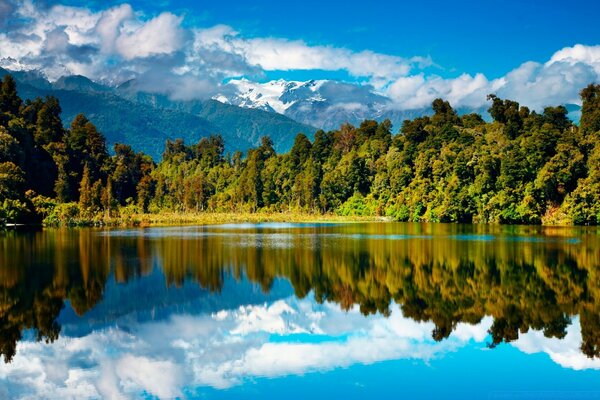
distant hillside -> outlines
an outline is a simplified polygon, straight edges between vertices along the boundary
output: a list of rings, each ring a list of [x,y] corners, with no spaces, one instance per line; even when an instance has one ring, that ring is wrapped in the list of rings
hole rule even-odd
[[[62,118],[67,126],[78,113],[84,113],[105,135],[110,146],[118,142],[130,144],[135,150],[142,151],[150,155],[156,160],[160,159],[166,139],[182,138],[188,143],[197,142],[200,138],[215,133],[221,134],[225,139],[227,151],[244,150],[258,144],[261,136],[268,135],[272,138],[278,151],[286,151],[290,148],[297,133],[303,132],[310,136],[314,133],[315,129],[278,114],[226,105],[213,100],[185,102],[171,102],[166,97],[158,104],[150,99],[157,96],[146,94],[134,94],[130,91],[119,90],[98,84],[82,76],[64,77],[53,83],[49,82],[36,72],[12,72],[0,68],[0,77],[10,72],[17,79],[19,93],[22,97],[32,99],[39,96],[53,95],[59,99],[63,111]]]
[[[290,149],[297,134],[301,132],[312,138],[316,128],[309,125],[299,123],[289,117],[277,113],[256,109],[246,108],[225,104],[215,100],[202,100],[174,101],[163,95],[152,94],[135,90],[133,81],[117,87],[116,93],[123,97],[140,104],[152,105],[157,108],[176,110],[201,117],[219,127],[230,136],[242,138],[254,145],[258,145],[262,136],[269,135],[273,141],[275,149],[279,152],[284,152]]]

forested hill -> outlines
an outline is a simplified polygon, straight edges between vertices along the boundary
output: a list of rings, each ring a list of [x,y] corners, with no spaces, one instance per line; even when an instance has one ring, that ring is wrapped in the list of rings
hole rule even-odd
[[[36,72],[11,72],[0,68],[0,77],[11,73],[15,79],[21,98],[33,100],[38,97],[55,96],[60,102],[62,111],[61,118],[66,125],[70,124],[79,113],[84,113],[104,134],[110,147],[116,143],[128,143],[135,151],[143,151],[158,161],[167,139],[182,138],[189,142],[195,142],[212,134],[219,134],[224,138],[228,151],[240,150],[245,151],[254,145],[259,145],[261,135],[268,135],[272,137],[278,151],[288,151],[296,134],[302,132],[310,136],[315,132],[315,128],[297,122],[285,116],[252,109],[247,109],[223,104],[213,100],[181,102],[170,101],[167,97],[129,90],[124,87],[117,89],[98,84],[82,76],[71,76],[62,78],[52,84]]]
[[[600,85],[590,85],[581,91],[582,113],[579,128],[567,118],[567,109],[561,106],[545,108],[542,113],[534,112],[516,102],[491,96],[489,112],[494,122],[486,122],[477,114],[458,115],[448,102],[438,99],[432,103],[433,115],[405,121],[398,134],[393,135],[391,123],[366,120],[357,127],[346,125],[333,132],[318,131],[313,141],[303,134],[298,134],[289,153],[277,154],[270,138],[262,137],[260,145],[246,152],[225,153],[225,142],[222,136],[212,136],[187,144],[183,140],[168,141],[161,161],[157,164],[149,157],[124,144],[114,146],[114,155],[109,154],[104,137],[84,115],[78,115],[67,129],[61,123],[59,102],[53,97],[24,102],[18,97],[14,79],[6,75],[0,91],[0,221],[44,220],[52,224],[97,223],[137,213],[224,211],[229,212],[290,211],[352,215],[387,216],[400,221],[483,222],[515,224],[598,224],[600,218]]]

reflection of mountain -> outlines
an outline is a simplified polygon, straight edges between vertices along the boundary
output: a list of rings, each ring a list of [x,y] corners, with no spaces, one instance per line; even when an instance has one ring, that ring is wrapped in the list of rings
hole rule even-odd
[[[230,305],[261,301],[261,297],[249,286],[235,286],[226,291],[227,285],[246,279],[259,285],[266,294],[280,277],[289,280],[297,297],[303,298],[312,291],[317,301],[339,303],[344,310],[357,305],[364,314],[381,313],[388,316],[392,302],[399,304],[404,315],[416,321],[432,321],[435,326],[432,335],[437,341],[448,337],[459,323],[477,324],[487,315],[494,317],[490,330],[493,345],[514,340],[530,329],[541,330],[546,337],[563,338],[574,314],[580,316],[582,341],[581,350],[590,357],[600,355],[600,286],[597,268],[600,264],[599,239],[594,235],[577,235],[579,242],[569,239],[569,231],[528,228],[526,232],[514,227],[498,228],[446,226],[376,224],[340,226],[269,227],[238,229],[219,227],[152,229],[101,234],[98,230],[50,231],[27,234],[8,234],[0,238],[0,321],[1,351],[9,361],[24,329],[34,329],[39,339],[54,340],[60,329],[56,320],[65,300],[90,323],[103,323],[132,312],[146,313],[168,307],[185,312],[185,303],[207,304],[213,301],[223,301]],[[224,298],[197,302],[206,292],[195,288],[190,281],[211,292],[223,292]],[[65,315],[64,323],[76,324],[77,318]],[[272,299],[287,293],[279,287]],[[160,265],[162,272],[158,275],[154,267]],[[106,296],[96,311],[92,309]]]
[[[257,285],[245,280],[237,281],[231,277],[224,277],[223,286],[218,293],[202,287],[190,279],[180,285],[165,285],[165,276],[161,270],[156,269],[146,275],[129,280],[125,283],[119,283],[109,279],[106,284],[102,300],[93,308],[81,316],[69,308],[65,308],[61,313],[58,321],[62,327],[62,332],[69,336],[80,336],[88,334],[92,331],[116,324],[123,328],[133,323],[142,323],[146,321],[158,321],[166,319],[175,314],[186,314],[215,313],[224,309],[236,309],[243,305],[259,304],[289,296],[292,292],[289,283],[282,281],[277,282],[269,293],[265,294]]]

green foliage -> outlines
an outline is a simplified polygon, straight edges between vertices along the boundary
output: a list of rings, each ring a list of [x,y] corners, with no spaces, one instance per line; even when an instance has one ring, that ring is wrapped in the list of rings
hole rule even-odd
[[[0,88],[0,113],[10,114],[12,116],[16,116],[19,114],[20,108],[22,104],[22,100],[18,97],[16,87],[16,83],[12,76],[8,75],[5,75],[1,83]]]
[[[27,213],[28,209],[26,204],[20,200],[12,199],[5,198],[0,205],[0,227],[5,226],[6,224],[19,222],[20,218]]]
[[[600,84],[595,85],[591,84],[581,91],[582,105],[582,113],[580,121],[580,129],[584,135],[589,135],[600,132]]]
[[[357,127],[347,124],[332,132],[317,131],[313,143],[304,133],[297,134],[290,152],[277,155],[274,142],[267,136],[254,140],[260,144],[245,153],[226,154],[226,144],[222,135],[211,135],[189,145],[182,139],[166,141],[162,161],[157,165],[147,154],[135,152],[129,144],[114,144],[114,155],[109,155],[104,137],[83,114],[77,115],[67,130],[60,123],[61,105],[52,97],[21,103],[9,79],[4,79],[0,99],[4,111],[0,131],[0,199],[17,219],[32,215],[55,224],[78,224],[145,212],[272,212],[293,211],[364,216],[385,215],[400,221],[467,222],[514,224],[563,223],[580,224],[600,223],[600,145],[596,145],[600,116],[599,86],[590,85],[582,91],[583,105],[581,130],[568,121],[566,107],[546,107],[540,115],[513,101],[490,95],[493,123],[487,123],[477,114],[459,116],[447,101],[438,98],[432,103],[433,115],[404,121],[399,134],[394,136],[390,121],[365,120]]]
[[[85,224],[82,218],[79,205],[73,201],[68,203],[61,203],[56,205],[49,214],[44,221],[47,224],[56,226],[60,225],[65,226],[76,226]]]
[[[355,193],[354,195],[349,198],[346,202],[339,207],[336,211],[337,214],[345,216],[372,216],[376,215],[377,204],[373,199],[368,197],[366,198],[359,193]]]
[[[25,185],[25,173],[16,165],[10,161],[6,162],[0,163],[0,200],[11,199],[21,199],[24,197]]]

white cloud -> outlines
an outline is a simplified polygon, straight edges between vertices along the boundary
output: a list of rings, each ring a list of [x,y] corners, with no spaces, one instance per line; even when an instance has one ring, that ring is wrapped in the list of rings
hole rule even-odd
[[[130,60],[134,58],[142,58],[154,55],[172,54],[182,47],[184,39],[184,35],[183,30],[179,27],[182,19],[173,14],[165,12],[143,24],[132,32],[123,32],[116,38],[115,45],[117,50],[126,60]]]
[[[18,60],[24,69],[41,69],[53,80],[64,74],[87,71],[92,79],[105,78],[99,72],[108,68],[110,58],[121,58],[120,68],[135,70],[135,66],[127,62],[159,55],[172,55],[180,50],[185,40],[185,32],[181,27],[181,18],[165,11],[152,19],[144,19],[134,12],[130,5],[126,4],[95,12],[85,8],[56,5],[46,10],[39,9],[32,1],[22,1],[14,11],[14,16],[29,22],[20,24],[18,29],[0,34],[0,59],[5,66],[10,58]],[[78,59],[78,49],[94,55],[87,60],[83,61]]]
[[[443,98],[449,101],[453,106],[469,106],[476,107],[484,103],[487,94],[493,92],[499,85],[495,82],[491,82],[482,74],[478,74],[474,76],[464,74],[454,79],[445,79],[435,76],[427,77],[423,74],[400,78],[390,85],[387,93],[394,102],[393,107],[401,109],[416,109],[429,106],[434,99],[439,98]]]
[[[429,57],[403,57],[366,50],[358,51],[327,45],[313,45],[304,41],[275,37],[247,37],[230,26],[183,28],[183,17],[167,12],[150,16],[126,3],[95,12],[87,8],[57,5],[45,8],[29,0],[20,0],[16,4],[0,2],[0,26],[8,19],[19,20],[10,29],[0,32],[0,66],[21,69],[41,69],[53,80],[67,74],[82,74],[92,79],[112,83],[138,77],[141,89],[164,93],[181,100],[208,97],[231,90],[223,81],[244,76],[253,79],[263,78],[266,71],[319,70],[346,71],[358,87],[391,98],[390,107],[397,109],[417,109],[428,106],[437,97],[448,99],[454,106],[479,107],[486,105],[486,94],[493,93],[516,100],[535,109],[563,103],[579,103],[579,91],[588,83],[600,81],[600,46],[576,45],[559,50],[546,62],[525,62],[503,76],[493,79],[481,74],[462,74],[454,78],[443,78],[425,71],[424,67],[435,65]],[[332,100],[351,112],[361,112],[357,104],[370,101],[361,96],[358,100]]]
[[[579,91],[589,84],[600,81],[600,46],[575,45],[558,51],[544,64],[530,61],[524,63],[500,78],[489,80],[482,74],[471,75],[463,74],[456,78],[448,79],[420,74],[399,78],[388,87],[387,94],[394,102],[393,107],[401,109],[415,109],[427,106],[437,97],[447,99],[454,106],[480,107],[486,105],[486,94],[495,93],[501,97],[515,100],[534,109],[540,110],[544,107],[568,103],[580,104]]]
[[[597,74],[600,74],[600,45],[592,46],[587,46],[580,44],[578,44],[572,47],[566,47],[558,51],[554,54],[546,65],[549,65],[561,62],[573,65],[580,63],[592,66]]]
[[[370,78],[370,82],[380,87],[399,77],[407,75],[414,67],[431,65],[431,60],[427,57],[415,57],[407,59],[401,57],[377,53],[367,50],[356,52],[348,49],[331,46],[315,45],[310,45],[301,40],[290,40],[282,38],[244,38],[231,27],[224,25],[218,25],[207,29],[199,29],[195,31],[194,48],[199,52],[205,49],[218,49],[241,56],[248,64],[258,66],[267,71],[315,70],[324,70],[331,71],[346,70],[351,76]]]
[[[95,30],[99,36],[101,49],[104,53],[110,53],[114,52],[115,45],[120,33],[121,28],[125,22],[133,18],[133,10],[131,6],[127,4],[123,4],[123,5],[109,9],[103,12],[96,25]]]
[[[589,84],[598,81],[599,76],[595,71],[593,65],[582,63],[571,64],[566,62],[559,61],[543,64],[528,62],[513,70],[500,80],[501,84],[497,91],[501,97],[514,99],[532,108],[539,109],[545,106],[569,103],[580,104],[579,91]]]

